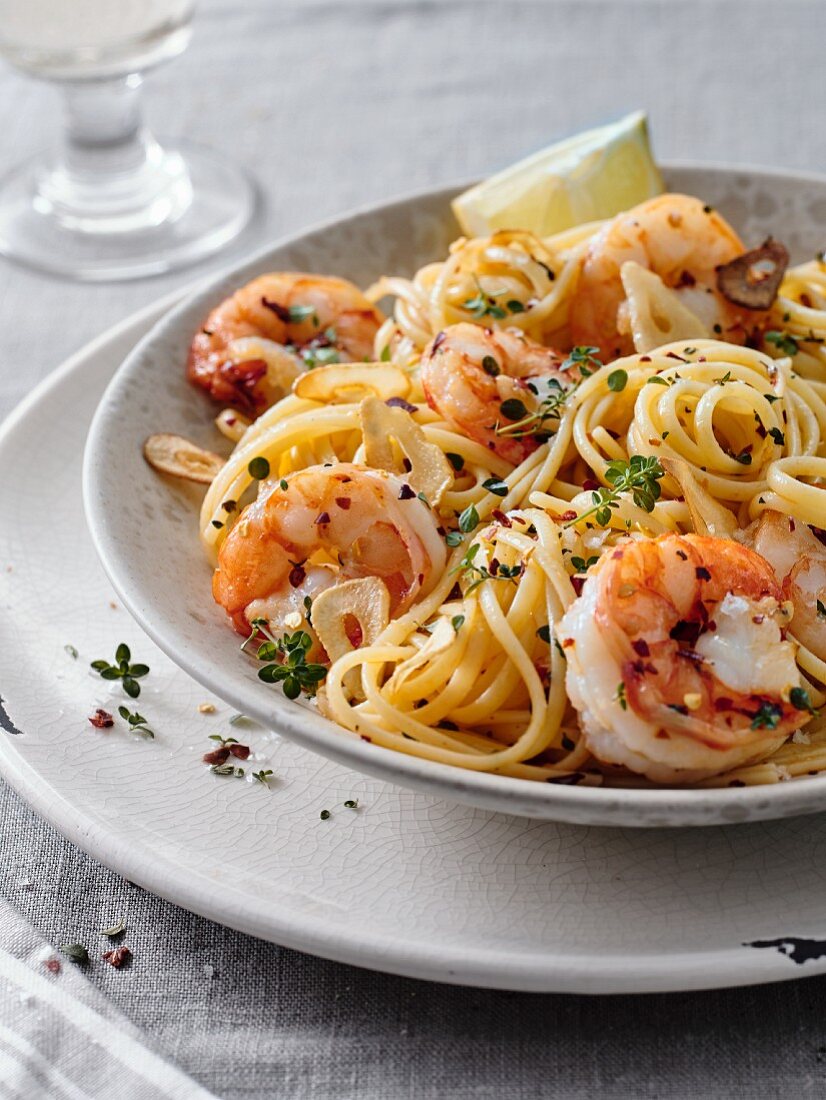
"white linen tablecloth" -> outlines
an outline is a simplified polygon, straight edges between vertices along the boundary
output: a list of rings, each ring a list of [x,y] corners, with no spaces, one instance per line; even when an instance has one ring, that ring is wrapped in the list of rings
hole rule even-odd
[[[220,150],[254,172],[266,199],[258,224],[234,254],[352,207],[417,188],[486,173],[556,138],[641,106],[650,111],[656,152],[663,158],[755,163],[826,171],[826,114],[824,110],[826,6],[815,0],[551,0],[547,2],[388,0],[203,0],[191,50],[147,79],[147,112],[165,136],[182,135]],[[520,995],[442,987],[364,972],[279,949],[200,919],[139,890],[96,864],[41,823],[10,790],[0,791],[0,894],[51,941],[89,938],[116,913],[126,912],[142,950],[130,969],[90,968],[89,980],[161,1053],[222,1100],[289,1098],[581,1097],[736,1098],[826,1096],[826,979],[740,991],[618,999]],[[0,416],[69,354],[109,325],[209,268],[139,283],[85,287],[46,278],[0,261]],[[57,128],[54,93],[0,66],[0,174],[52,137]],[[127,1097],[86,1086],[91,1097]],[[23,1087],[9,1095],[37,1096]]]

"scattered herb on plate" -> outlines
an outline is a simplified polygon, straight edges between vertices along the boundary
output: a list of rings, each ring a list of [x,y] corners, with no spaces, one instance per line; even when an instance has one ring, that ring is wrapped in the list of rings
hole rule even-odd
[[[144,717],[137,712],[130,712],[127,706],[121,705],[118,708],[118,713],[128,724],[131,732],[141,735],[148,739],[154,739],[155,735],[153,730],[149,728]]]
[[[130,698],[137,698],[140,694],[140,689],[139,679],[146,676],[150,670],[148,665],[140,663],[131,663],[131,651],[125,643],[121,643],[117,648],[113,664],[103,659],[93,661],[90,666],[105,680],[121,680],[123,689]]]

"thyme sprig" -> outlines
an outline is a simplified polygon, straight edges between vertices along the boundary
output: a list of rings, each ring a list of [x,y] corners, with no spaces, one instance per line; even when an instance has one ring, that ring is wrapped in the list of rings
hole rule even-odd
[[[131,653],[129,648],[125,643],[121,643],[117,648],[115,656],[115,664],[110,664],[107,660],[101,659],[91,662],[91,668],[98,672],[104,680],[121,680],[124,691],[131,698],[136,699],[140,694],[141,687],[138,680],[148,674],[150,670],[148,665],[140,663],[131,663]]]
[[[594,346],[575,346],[561,365],[561,369],[566,370],[578,368],[583,379],[588,377],[603,366],[602,360],[598,358],[599,348]]]
[[[798,341],[789,333],[777,330],[771,330],[764,333],[764,339],[766,343],[773,344],[782,353],[787,356],[792,357],[798,353],[799,349]]]
[[[566,390],[557,379],[552,379],[547,383],[551,390],[540,402],[536,409],[531,412],[519,398],[509,398],[500,404],[500,414],[514,423],[504,425],[497,423],[495,430],[498,435],[520,438],[543,430],[548,421],[560,421],[566,403],[577,387],[578,383]]]
[[[522,567],[520,563],[511,566],[492,560],[489,566],[477,564],[475,560],[481,547],[481,543],[474,543],[469,548],[454,572],[459,572],[467,579],[473,578],[465,591],[465,595],[469,594],[484,582],[491,580],[505,580],[516,584],[516,578],[521,575]]]
[[[307,653],[313,645],[312,637],[305,631],[298,631],[292,634],[285,633],[281,638],[276,638],[263,631],[268,637],[258,648],[256,656],[259,661],[274,662],[266,664],[258,672],[259,679],[267,683],[281,683],[286,697],[294,701],[302,693],[309,697],[316,695],[318,684],[326,678],[327,670],[325,665],[307,661]]]
[[[567,390],[555,377],[546,381],[550,390],[533,411],[529,410],[519,398],[510,398],[501,403],[499,410],[502,416],[513,423],[502,425],[497,424],[495,429],[498,435],[519,437],[544,431],[549,421],[560,421],[566,403],[583,381],[604,365],[597,355],[599,348],[591,346],[575,346],[559,367],[565,371],[578,370],[579,377]],[[627,379],[627,372],[618,369],[610,375],[608,381],[609,388],[617,392],[624,389]],[[536,388],[530,381],[527,386],[536,394]]]
[[[478,277],[474,276],[477,289],[477,295],[462,302],[462,307],[473,315],[474,319],[479,320],[487,316],[500,320],[506,318],[509,313],[513,314],[525,312],[525,305],[517,299],[510,299],[502,305],[498,303],[497,299],[501,298],[508,292],[505,290],[487,293],[482,287]]]
[[[129,724],[130,732],[142,735],[148,739],[154,739],[155,735],[154,731],[148,726],[145,718],[136,711],[131,713],[125,705],[118,706],[118,714]]]
[[[655,456],[632,455],[629,461],[616,459],[608,462],[604,478],[611,484],[592,493],[593,506],[565,524],[566,529],[592,516],[598,526],[607,526],[610,522],[612,511],[619,508],[621,495],[630,493],[635,504],[649,514],[662,493],[659,480],[665,476],[665,471]]]

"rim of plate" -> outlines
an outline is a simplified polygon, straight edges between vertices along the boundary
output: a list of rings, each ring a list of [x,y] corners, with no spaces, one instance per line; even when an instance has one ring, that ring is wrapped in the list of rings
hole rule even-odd
[[[489,773],[466,770],[368,744],[314,712],[272,692],[267,707],[257,705],[234,680],[234,673],[184,645],[174,618],[157,618],[154,608],[145,606],[129,578],[129,560],[119,547],[103,497],[96,489],[96,468],[105,460],[109,430],[106,406],[147,348],[191,310],[214,304],[216,290],[230,278],[249,279],[275,250],[297,244],[307,237],[380,212],[387,213],[426,200],[448,200],[473,180],[457,184],[421,189],[386,202],[369,204],[278,239],[197,285],[160,318],[132,350],[108,383],[92,421],[83,458],[83,495],[86,518],[96,552],[112,584],[127,610],[156,644],[184,671],[231,705],[314,752],[390,782],[471,803],[496,811],[549,820],[620,827],[637,824],[654,827],[702,826],[790,816],[826,809],[826,791],[820,804],[799,805],[813,793],[808,777],[791,782],[740,788],[684,789],[609,788],[541,783]],[[811,183],[826,188],[826,174],[716,162],[664,161],[663,171],[694,171]],[[636,823],[628,813],[644,808],[648,820]]]

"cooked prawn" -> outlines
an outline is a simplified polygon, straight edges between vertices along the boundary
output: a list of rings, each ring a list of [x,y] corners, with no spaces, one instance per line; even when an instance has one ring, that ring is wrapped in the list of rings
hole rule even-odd
[[[450,326],[437,335],[423,353],[420,372],[422,387],[431,407],[464,434],[517,466],[540,444],[534,435],[513,436],[497,431],[497,425],[509,422],[501,407],[505,400],[518,398],[530,412],[551,391],[559,392],[570,387],[572,380],[560,367],[563,358],[557,352],[536,343],[516,330],[495,331],[464,322]]]
[[[342,462],[333,467],[313,466],[290,476],[286,487],[282,479],[263,483],[259,497],[246,508],[222,545],[213,581],[213,598],[228,612],[238,630],[248,632],[252,619],[267,619],[273,631],[291,626],[296,612],[303,621],[306,600],[341,580],[370,576],[381,577],[389,590],[391,614],[399,614],[420,594],[427,594],[445,565],[446,551],[433,514],[402,479],[379,470]]]
[[[588,749],[600,762],[619,765],[659,783],[693,782],[766,757],[810,717],[801,702],[794,644],[783,637],[791,613],[768,561],[733,540],[694,535],[667,535],[655,540],[628,540],[605,554],[591,571],[580,596],[557,624],[557,636],[567,658],[566,687],[578,715]]]
[[[571,303],[570,330],[573,343],[598,347],[605,361],[634,352],[621,272],[624,262],[633,261],[658,275],[666,286],[676,292],[682,305],[692,312],[707,329],[707,335],[717,334],[730,343],[741,344],[764,323],[768,313],[743,308],[730,302],[717,288],[716,268],[743,254],[745,247],[737,234],[721,215],[697,198],[679,194],[662,194],[616,216],[596,236],[588,248]]]
[[[781,586],[784,598],[792,602],[794,609],[792,633],[799,642],[810,650],[821,660],[826,661],[826,615],[823,610],[826,606],[826,548],[805,523],[774,511],[766,511],[747,534],[750,545],[770,563]]]
[[[355,285],[341,278],[287,272],[262,275],[244,286],[213,309],[192,342],[188,360],[188,378],[205,389],[214,400],[257,413],[268,407],[284,394],[297,374],[318,362],[361,361],[373,358],[373,339],[384,318]]]

